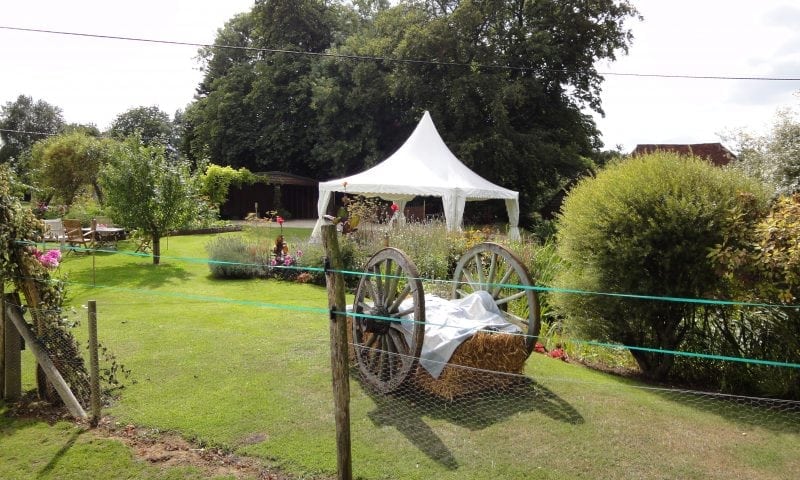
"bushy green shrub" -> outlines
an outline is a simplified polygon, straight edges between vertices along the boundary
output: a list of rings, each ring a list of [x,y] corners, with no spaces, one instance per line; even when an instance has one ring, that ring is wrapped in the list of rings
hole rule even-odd
[[[740,173],[716,168],[705,160],[663,152],[653,154],[615,162],[591,178],[581,181],[567,196],[558,221],[558,253],[566,261],[556,280],[556,286],[586,291],[673,297],[703,298],[719,292],[722,282],[708,257],[709,251],[739,229],[746,228],[734,213],[746,208],[762,209],[768,198],[767,188]],[[554,296],[553,301],[584,336],[634,346],[671,350],[679,348],[698,321],[697,304],[650,300],[628,299],[608,295],[563,293]],[[667,378],[674,361],[674,356],[634,349],[632,353],[644,374],[657,379]]]
[[[269,265],[270,259],[269,250],[266,245],[247,241],[238,235],[219,235],[212,240],[205,246],[210,258],[209,267],[214,278],[249,278],[266,277],[269,272]]]
[[[297,242],[298,249],[304,253],[297,261],[297,266],[301,268],[299,273],[305,281],[319,285],[325,285],[325,251],[322,243],[312,243],[308,240]],[[361,272],[366,261],[356,242],[347,236],[339,236],[339,247],[343,265],[343,270],[350,272]],[[354,288],[358,282],[359,276],[347,273],[343,275],[346,285],[350,288]]]

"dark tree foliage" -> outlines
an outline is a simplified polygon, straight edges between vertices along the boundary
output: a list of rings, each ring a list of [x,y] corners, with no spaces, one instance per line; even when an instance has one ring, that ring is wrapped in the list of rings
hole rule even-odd
[[[390,155],[413,129],[425,109],[430,111],[446,143],[463,162],[491,181],[520,191],[523,216],[540,208],[563,185],[593,168],[592,158],[602,147],[596,127],[586,108],[602,113],[600,94],[602,78],[593,65],[600,59],[613,60],[618,53],[626,52],[632,37],[624,22],[638,14],[627,0],[526,0],[506,1],[408,0],[391,7],[384,1],[343,2],[262,0],[250,12],[233,18],[219,33],[216,45],[203,51],[206,75],[200,86],[197,101],[187,110],[187,154],[224,165],[260,170],[287,170],[323,180],[359,171]],[[228,48],[224,45],[334,54],[339,56],[312,56]]]
[[[156,106],[140,106],[126,111],[115,118],[108,132],[111,137],[121,141],[132,135],[138,134],[144,144],[149,145],[153,144],[170,145],[172,140],[173,124],[168,114],[162,111]]]
[[[3,142],[0,146],[0,163],[14,162],[18,164],[24,155],[34,143],[52,134],[58,133],[65,127],[61,109],[51,105],[43,100],[34,101],[32,97],[21,95],[15,101],[6,103],[0,110],[0,138]]]
[[[245,166],[253,171],[284,170],[307,175],[311,173],[307,160],[315,140],[315,116],[311,104],[311,85],[309,80],[316,57],[288,53],[226,48],[226,46],[249,47],[293,52],[322,53],[331,45],[334,27],[332,12],[320,1],[266,0],[257,2],[251,12],[235,17],[219,33],[215,46],[200,52],[206,63],[206,75],[198,91],[199,99],[186,111],[190,158],[208,157],[213,163],[238,167]]]

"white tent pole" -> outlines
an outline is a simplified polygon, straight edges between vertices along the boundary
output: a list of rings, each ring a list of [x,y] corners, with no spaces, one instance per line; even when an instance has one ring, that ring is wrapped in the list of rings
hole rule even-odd
[[[321,228],[324,223],[324,216],[332,195],[332,191],[326,188],[323,188],[320,184],[319,191],[319,195],[317,208],[318,210],[318,218],[310,238],[310,243],[320,243],[322,239],[321,234]]]

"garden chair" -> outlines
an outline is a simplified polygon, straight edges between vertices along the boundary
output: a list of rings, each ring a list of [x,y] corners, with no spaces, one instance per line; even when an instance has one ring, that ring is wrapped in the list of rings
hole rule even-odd
[[[47,219],[43,221],[45,225],[44,236],[44,242],[55,242],[59,243],[61,248],[63,248],[67,239],[65,229],[61,219]]]
[[[63,224],[66,237],[66,243],[73,247],[91,248],[93,245],[93,240],[94,232],[90,231],[88,234],[84,234],[80,220],[63,219]]]

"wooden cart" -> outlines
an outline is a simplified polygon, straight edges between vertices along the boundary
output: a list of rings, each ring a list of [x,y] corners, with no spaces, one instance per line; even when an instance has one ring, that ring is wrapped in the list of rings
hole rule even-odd
[[[392,392],[419,373],[418,361],[422,350],[426,319],[423,284],[413,261],[399,249],[388,247],[379,251],[368,261],[356,292],[350,320],[352,333],[352,354],[357,364],[361,378],[371,387],[382,393]],[[508,322],[516,324],[525,335],[520,341],[524,350],[522,362],[530,355],[540,330],[540,311],[537,292],[530,288],[533,284],[530,274],[522,262],[511,252],[499,244],[484,242],[468,250],[458,261],[450,291],[450,298],[461,298],[478,290],[488,291]],[[408,336],[401,325],[413,314],[413,326]]]

